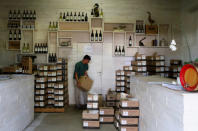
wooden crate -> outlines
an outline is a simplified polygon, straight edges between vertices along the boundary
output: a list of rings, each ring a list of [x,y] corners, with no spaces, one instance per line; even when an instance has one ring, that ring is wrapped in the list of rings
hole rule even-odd
[[[89,23],[87,22],[59,22],[59,28],[60,30],[64,30],[68,31],[66,30],[73,31],[71,30],[76,31],[89,31]]]
[[[30,57],[22,57],[22,67],[25,67],[26,69],[25,73],[32,74],[32,58]]]
[[[146,32],[145,30],[146,34],[158,34],[158,25],[146,25]]]
[[[8,50],[20,50],[20,41],[9,41],[8,44]]]

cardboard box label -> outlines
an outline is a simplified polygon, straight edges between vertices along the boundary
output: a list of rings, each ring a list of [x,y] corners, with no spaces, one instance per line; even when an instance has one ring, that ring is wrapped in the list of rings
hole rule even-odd
[[[121,124],[126,125],[127,123],[127,121],[126,120],[123,120],[122,119]]]
[[[44,94],[44,90],[40,90],[40,94]]]
[[[131,66],[130,65],[129,70],[133,70]]]
[[[59,88],[63,88],[63,84],[59,84]]]
[[[87,104],[87,108],[92,108],[92,105],[91,104]]]
[[[94,101],[98,101],[98,95],[94,95],[93,98]]]
[[[128,112],[127,111],[123,111],[123,116],[128,116]]]
[[[87,99],[89,100],[87,101],[92,101],[92,97],[90,96],[89,95]]]
[[[84,127],[88,127],[88,122],[83,122],[83,125]]]
[[[121,128],[121,131],[126,131],[126,128]]]
[[[98,108],[98,103],[93,103],[93,108]]]
[[[125,91],[125,88],[123,87],[121,87],[121,91]]]
[[[100,117],[100,122],[103,122],[103,117]]]
[[[122,107],[127,107],[128,106],[127,102],[122,102]]]
[[[104,111],[100,111],[100,115],[103,115],[104,113]]]
[[[45,88],[45,85],[43,84],[41,84],[41,88]]]
[[[160,61],[161,65],[162,65],[166,64],[162,61],[161,63]]]
[[[63,106],[63,102],[59,102],[59,106]]]

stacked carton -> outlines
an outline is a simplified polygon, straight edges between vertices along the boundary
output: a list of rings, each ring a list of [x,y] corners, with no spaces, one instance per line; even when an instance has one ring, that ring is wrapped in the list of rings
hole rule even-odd
[[[133,67],[131,66],[124,66],[123,68],[125,76],[125,92],[129,94],[130,94],[130,77],[131,75],[135,75],[135,72],[133,72]]]
[[[84,110],[82,114],[83,126],[83,128],[100,128],[99,115],[99,96],[96,94],[88,94],[87,101],[87,110]]]
[[[112,107],[100,107],[99,111],[100,117],[100,123],[107,124],[112,124],[114,121],[114,108]]]
[[[109,90],[107,95],[106,96],[106,106],[109,107],[115,107],[116,105],[116,92],[114,91]]]
[[[175,78],[179,77],[179,74],[181,70],[182,66],[182,61],[180,60],[170,60],[170,67],[166,67],[166,76],[165,74],[166,77]]]
[[[35,76],[35,112],[64,112],[64,108],[66,104],[67,106],[69,101],[68,92],[68,79],[67,74],[68,76],[67,69],[67,64],[68,64],[66,59],[59,58],[57,63],[51,64],[38,65],[37,73]],[[61,108],[62,110],[59,109]]]
[[[125,72],[122,70],[117,70],[116,73],[116,92],[125,92]]]
[[[135,75],[141,75],[146,76],[147,74],[147,69],[146,64],[147,66],[146,58],[147,57],[143,54],[136,53],[135,57],[135,61],[132,61],[131,64],[133,68],[133,70],[135,73]]]
[[[139,117],[139,103],[137,99],[133,98],[129,98],[127,99],[121,100],[120,105],[119,116],[117,116],[117,117],[119,124],[119,128],[118,126],[119,131],[138,131]]]
[[[163,77],[165,76],[165,56],[161,55],[157,55],[155,52],[153,56],[149,56],[145,57],[147,58],[147,68],[150,76],[151,75],[159,75]]]

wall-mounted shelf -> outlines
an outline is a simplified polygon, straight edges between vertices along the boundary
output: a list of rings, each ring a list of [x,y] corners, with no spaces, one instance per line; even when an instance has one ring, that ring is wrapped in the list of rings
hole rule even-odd
[[[129,47],[129,46],[126,48],[169,48],[169,46],[133,46]]]

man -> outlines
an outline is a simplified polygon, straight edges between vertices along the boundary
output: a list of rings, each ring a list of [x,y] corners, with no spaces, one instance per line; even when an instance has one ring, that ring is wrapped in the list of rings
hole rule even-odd
[[[87,98],[87,92],[82,90],[80,87],[80,85],[79,80],[81,76],[87,76],[88,74],[87,75],[88,67],[88,63],[90,62],[91,58],[90,56],[86,55],[85,55],[82,61],[77,62],[75,65],[74,76],[73,75],[74,80],[75,94],[75,99],[76,105],[78,109],[84,109],[86,108]]]

